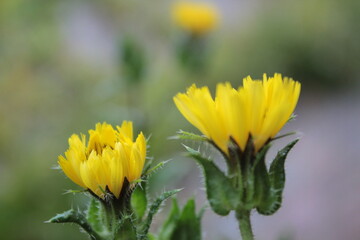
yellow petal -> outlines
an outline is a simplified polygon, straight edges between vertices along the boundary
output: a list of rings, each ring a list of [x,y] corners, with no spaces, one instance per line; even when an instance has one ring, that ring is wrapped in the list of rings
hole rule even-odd
[[[96,124],[95,130],[89,130],[89,141],[86,147],[86,139],[85,135],[81,135],[81,140],[78,135],[72,135],[69,139],[69,148],[65,153],[65,157],[59,156],[58,163],[68,177],[74,182],[82,187],[88,189],[101,198],[105,198],[105,192],[108,190],[117,198],[119,199],[125,176],[129,181],[137,180],[141,175],[146,156],[146,139],[142,133],[139,134],[135,142],[133,142],[133,129],[132,122],[124,121],[121,126],[116,130],[110,125],[106,123]]]
[[[274,74],[274,76],[269,78],[264,74],[263,80],[254,80],[249,77],[243,78],[243,86],[237,90],[233,89],[229,83],[221,84],[217,85],[215,101],[213,100],[207,87],[197,88],[194,84],[188,89],[186,94],[180,93],[174,97],[174,101],[177,107],[184,117],[212,141],[224,152],[228,154],[227,148],[231,138],[234,139],[241,149],[244,149],[249,137],[251,135],[255,145],[256,152],[268,141],[276,135],[288,120],[296,107],[300,92],[300,83],[288,78],[282,78],[281,74]]]

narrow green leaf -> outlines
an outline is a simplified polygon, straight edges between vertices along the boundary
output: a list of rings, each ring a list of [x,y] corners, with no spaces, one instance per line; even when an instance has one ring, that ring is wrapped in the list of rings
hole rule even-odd
[[[76,190],[68,189],[70,190],[66,190],[63,194],[65,195],[67,194],[71,194],[84,193],[88,191],[86,190]]]
[[[89,235],[91,239],[95,240],[99,240],[102,239],[99,235],[91,226],[87,221],[84,215],[78,211],[72,209],[70,210],[63,212],[65,213],[58,214],[54,217],[44,223],[75,223],[82,227]]]
[[[164,167],[169,161],[163,161],[159,163],[153,167],[148,169],[145,173],[144,175],[147,177],[152,174]]]
[[[56,216],[45,222],[48,223],[76,223],[78,217],[78,213],[75,210],[71,209],[69,210],[64,212],[56,215]]]
[[[165,200],[182,190],[183,189],[176,189],[174,190],[165,192],[160,195],[151,205],[148,212],[147,216],[143,222],[142,225],[139,235],[139,239],[142,240],[147,238],[147,235],[152,221],[154,216],[158,211],[160,209],[161,205]]]
[[[298,132],[291,132],[281,135],[278,136],[271,139],[272,141],[275,140],[283,138],[289,136],[296,134]]]
[[[99,200],[95,199],[96,198],[91,198],[91,200],[87,210],[86,215],[87,222],[91,225],[93,229],[99,232],[101,232],[103,228],[102,224],[101,215],[101,208]]]
[[[150,157],[146,157],[146,161],[143,169],[143,174],[147,172],[148,172],[151,167],[154,160],[154,158]]]
[[[147,207],[146,181],[143,182],[137,186],[131,196],[131,205],[133,210],[134,210],[137,220],[140,221],[143,217],[146,211]]]
[[[172,235],[176,227],[180,216],[180,212],[178,204],[176,198],[173,198],[173,200],[172,207],[167,219],[161,228],[158,238],[160,240],[167,240],[171,239],[171,235]]]
[[[239,205],[239,194],[237,190],[233,187],[232,182],[214,163],[208,159],[202,157],[200,153],[189,147],[185,146],[187,150],[194,159],[202,166],[204,173],[206,187],[207,197],[211,207],[216,213],[222,216],[228,215],[229,212],[234,209]]]
[[[169,138],[172,139],[179,139],[186,140],[203,141],[207,141],[207,138],[205,136],[199,135],[192,133],[181,130],[180,130],[176,133],[178,134]]]

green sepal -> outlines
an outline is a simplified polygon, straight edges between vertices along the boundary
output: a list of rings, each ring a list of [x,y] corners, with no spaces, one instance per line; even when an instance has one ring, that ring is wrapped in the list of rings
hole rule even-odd
[[[256,206],[259,201],[260,203],[263,196],[268,196],[267,192],[269,189],[270,185],[265,163],[265,156],[271,145],[267,144],[254,156],[249,156],[254,159],[247,160],[251,163],[243,170],[247,172],[245,180],[247,181],[245,185],[246,189],[244,203],[244,210],[250,210]],[[248,155],[244,157],[249,157]]]
[[[63,193],[64,195],[69,194],[86,193],[88,191],[83,189],[84,190],[77,190],[69,189],[67,190]]]
[[[292,114],[288,120],[287,122],[290,122],[294,120],[295,118],[296,120],[297,115],[296,114]]]
[[[255,148],[252,136],[250,135],[248,139],[247,143],[243,152],[237,153],[240,154],[238,160],[240,164],[241,175],[239,173],[238,185],[241,190],[239,195],[242,200],[243,206],[240,206],[241,208],[250,210],[253,206],[252,202],[255,191],[255,179],[254,172],[252,168],[254,166],[254,162],[256,162],[255,153]]]
[[[168,240],[186,240],[190,239],[195,240],[200,240],[201,238],[201,221],[200,217],[196,214],[195,203],[194,199],[189,199],[182,211],[178,221],[175,229],[170,239]]]
[[[147,157],[144,165],[143,172],[143,173],[141,174],[146,175],[147,172],[151,169],[154,159],[151,157]]]
[[[269,142],[268,144],[261,148],[260,150],[255,156],[254,164],[252,166],[252,171],[254,171],[256,167],[261,161],[265,161],[265,158],[267,153],[271,146],[271,145]]]
[[[275,212],[280,208],[282,200],[282,195],[285,184],[285,161],[287,156],[289,152],[299,140],[298,138],[290,143],[281,150],[280,150],[271,164],[269,171],[269,176],[272,188],[272,191],[275,196],[275,208],[272,210]]]
[[[289,136],[296,134],[298,133],[296,132],[288,132],[290,133],[283,134],[273,138],[272,141],[276,140]]]
[[[194,199],[189,199],[181,212],[176,199],[174,197],[173,201],[172,208],[166,221],[162,227],[158,239],[161,240],[185,240],[189,239],[200,240],[201,238],[201,220],[203,213],[203,209],[197,214],[196,212]]]
[[[298,141],[300,139],[296,139],[290,143],[278,152],[275,158],[272,162],[270,167],[268,176],[270,185],[270,191],[267,198],[263,198],[257,209],[260,214],[267,215],[272,215],[280,208],[282,200],[282,194],[285,184],[285,166],[284,168],[286,157],[289,152]]]
[[[206,141],[208,140],[205,136],[199,135],[192,133],[181,130],[180,130],[176,133],[178,134],[169,138],[172,139],[178,139],[187,140],[202,141]]]
[[[174,189],[176,190],[168,191],[167,191],[163,193],[153,201],[154,202],[150,205],[149,210],[146,217],[140,227],[138,239],[140,240],[147,239],[148,232],[152,221],[154,216],[159,210],[163,201],[164,201],[175,194],[182,190],[183,189]]]
[[[254,203],[253,201],[254,206],[252,207],[256,207],[258,212],[262,214],[267,215],[266,212],[269,212],[268,208],[269,204],[271,204],[273,198],[271,192],[271,185],[265,161],[265,155],[259,155],[256,159],[257,163],[254,170],[255,182],[255,188]]]
[[[204,173],[206,187],[207,197],[211,207],[216,213],[222,216],[228,215],[230,211],[236,209],[239,204],[239,193],[237,189],[233,187],[232,182],[212,161],[201,156],[200,152],[197,151],[189,147],[185,146],[186,149],[195,160],[202,166]]]
[[[152,174],[156,172],[165,166],[169,161],[169,160],[167,161],[163,161],[159,163],[153,167],[147,167],[149,168],[145,171],[144,175],[144,178],[147,178]]]
[[[131,196],[131,206],[136,216],[137,221],[141,221],[146,211],[148,202],[147,199],[147,195],[146,190],[147,192],[147,186],[146,181],[143,181],[143,182],[137,185]]]

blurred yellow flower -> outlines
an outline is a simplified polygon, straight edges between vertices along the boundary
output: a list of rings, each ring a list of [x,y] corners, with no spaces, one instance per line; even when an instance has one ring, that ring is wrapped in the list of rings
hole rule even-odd
[[[185,1],[183,2],[179,2],[174,5],[172,14],[175,22],[177,24],[184,29],[194,34],[203,34],[214,28],[217,24],[219,19],[219,15],[215,7],[207,3]]]
[[[105,198],[105,191],[108,190],[117,198],[119,198],[125,177],[130,182],[141,177],[142,172],[146,156],[146,141],[143,132],[139,134],[135,142],[133,140],[133,129],[132,122],[123,121],[121,127],[117,126],[116,130],[110,125],[106,123],[97,123],[95,130],[89,130],[89,140],[86,144],[86,136],[81,133],[81,136],[74,134],[69,138],[69,148],[65,153],[65,157],[59,155],[58,162],[64,173],[74,182],[80,186],[89,190],[101,198]]]
[[[228,148],[230,137],[234,139],[239,146],[243,151],[251,134],[257,152],[267,141],[272,139],[280,130],[290,118],[296,106],[299,96],[301,87],[300,83],[288,78],[282,78],[281,74],[276,74],[272,77],[267,78],[265,73],[262,80],[252,80],[249,76],[243,79],[243,86],[236,90],[228,83],[221,83],[217,85],[215,101],[211,96],[208,87],[197,88],[195,84],[188,88],[186,94],[182,93],[178,93],[174,98],[174,102],[179,110],[186,119],[219,147],[224,153],[228,154]]]

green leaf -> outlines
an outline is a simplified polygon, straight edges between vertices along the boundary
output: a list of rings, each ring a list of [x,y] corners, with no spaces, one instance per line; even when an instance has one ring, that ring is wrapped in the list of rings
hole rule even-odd
[[[75,223],[82,227],[89,235],[91,239],[95,240],[99,240],[102,239],[99,235],[91,226],[87,221],[85,217],[81,212],[71,209],[69,210],[64,212],[60,214],[58,214],[54,217],[44,223]]]
[[[103,229],[101,217],[101,211],[102,211],[99,200],[95,199],[96,198],[91,198],[91,200],[87,210],[86,215],[87,222],[91,225],[93,229],[99,232],[101,232]]]
[[[69,210],[64,212],[56,215],[56,216],[45,222],[48,223],[72,223],[76,222],[78,217],[78,213],[75,210],[71,209]]]
[[[186,240],[190,239],[195,240],[200,240],[201,238],[201,225],[200,220],[196,213],[195,204],[195,203],[194,199],[190,199],[185,205],[181,214],[179,220],[173,233],[170,239],[171,240]]]
[[[147,202],[146,185],[146,181],[145,181],[140,184],[138,184],[131,196],[131,205],[133,210],[134,210],[137,220],[140,221],[143,217],[146,211],[147,207]]]
[[[171,237],[176,227],[180,216],[180,212],[178,204],[176,198],[173,198],[173,202],[171,210],[167,219],[164,223],[160,231],[158,238],[160,240],[167,240],[171,239]]]
[[[214,211],[216,213],[222,216],[228,215],[230,211],[236,209],[239,204],[239,197],[240,195],[237,189],[233,187],[232,182],[212,161],[201,156],[199,152],[189,147],[185,146],[185,147],[192,157],[202,166],[204,173],[206,187],[207,197],[211,207]]]
[[[152,221],[154,216],[158,211],[160,209],[161,205],[165,200],[182,190],[183,189],[174,189],[176,190],[168,191],[167,191],[163,193],[152,203],[150,207],[147,215],[144,221],[143,221],[139,235],[139,239],[142,240],[147,238],[147,235]]]

